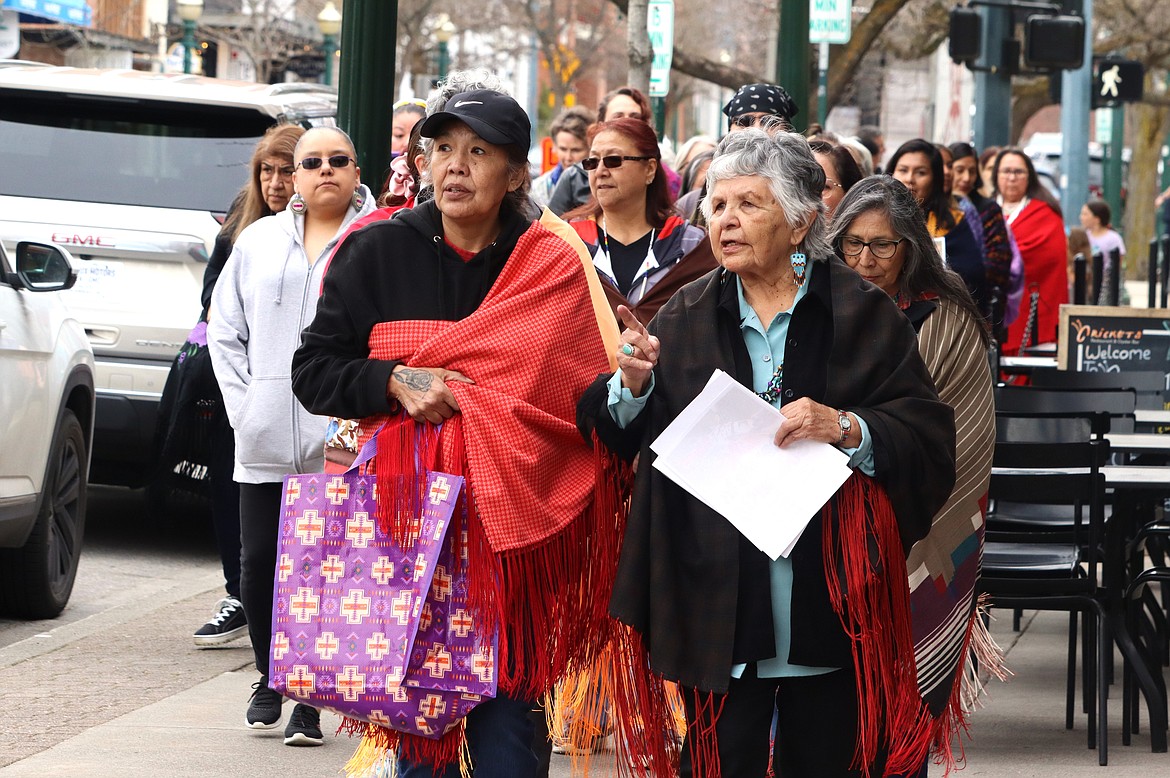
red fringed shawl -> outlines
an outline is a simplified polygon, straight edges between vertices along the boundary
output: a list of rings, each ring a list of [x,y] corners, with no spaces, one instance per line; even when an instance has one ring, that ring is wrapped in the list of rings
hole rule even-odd
[[[534,699],[547,692],[575,657],[600,650],[620,539],[614,508],[620,498],[616,487],[600,490],[610,509],[595,512],[596,469],[594,452],[583,442],[575,423],[576,401],[586,386],[609,365],[591,285],[600,291],[577,250],[539,222],[525,232],[479,309],[461,321],[405,321],[376,324],[370,336],[370,358],[400,361],[415,367],[442,367],[460,372],[476,383],[449,383],[461,411],[438,430],[427,424],[422,431],[405,415],[362,420],[363,438],[381,426],[375,469],[378,477],[380,524],[400,540],[410,533],[409,519],[427,468],[464,475],[467,484],[470,599],[478,627],[486,633],[500,628],[499,686],[520,699]],[[411,757],[439,765],[457,760],[461,729],[436,743],[381,730],[368,736]],[[609,517],[599,524],[593,515]]]

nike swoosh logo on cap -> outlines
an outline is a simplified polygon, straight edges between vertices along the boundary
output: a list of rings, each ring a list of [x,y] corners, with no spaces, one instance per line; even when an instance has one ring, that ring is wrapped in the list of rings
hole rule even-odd
[[[453,106],[456,108],[468,105],[474,104],[483,105],[483,101],[459,101]]]

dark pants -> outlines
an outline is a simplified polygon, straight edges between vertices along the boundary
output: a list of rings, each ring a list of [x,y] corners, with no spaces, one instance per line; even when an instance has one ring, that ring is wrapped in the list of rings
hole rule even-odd
[[[473,778],[535,778],[538,773],[538,758],[533,749],[534,726],[529,714],[537,706],[531,702],[513,700],[501,692],[499,696],[474,708],[467,718],[466,735],[474,767]],[[441,772],[435,772],[430,765],[410,763],[400,759],[398,763],[398,778],[457,778],[460,774],[458,765],[450,765]]]
[[[240,584],[241,551],[240,498],[239,485],[233,480],[234,460],[234,433],[225,417],[212,430],[212,450],[209,468],[212,519],[216,542],[220,556],[227,594],[238,599],[241,597]]]
[[[757,678],[755,664],[750,664],[741,679],[732,679],[716,727],[722,778],[763,778],[767,772],[773,712],[777,713],[774,752],[774,767],[777,778],[849,778],[862,775],[860,770],[850,770],[857,741],[857,700],[852,672],[839,671],[817,676],[782,678]],[[689,736],[683,747],[680,777],[691,778],[692,773]],[[683,691],[688,724],[696,721],[695,692],[689,689]],[[884,754],[871,767],[871,774],[881,776]]]
[[[249,626],[249,632],[258,671],[265,676],[269,676],[269,660],[274,582],[283,484],[277,482],[259,484],[239,483],[240,495],[241,569],[240,574],[241,600]]]

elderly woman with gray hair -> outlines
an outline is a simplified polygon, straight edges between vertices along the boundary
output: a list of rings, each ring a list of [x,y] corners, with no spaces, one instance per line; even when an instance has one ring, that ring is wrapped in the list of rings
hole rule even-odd
[[[945,756],[950,752],[948,724],[962,720],[961,700],[969,698],[972,690],[963,688],[969,646],[978,654],[981,668],[999,668],[995,648],[977,614],[975,596],[984,532],[984,517],[981,502],[987,492],[995,435],[995,421],[992,378],[987,357],[990,334],[961,277],[944,265],[911,190],[890,176],[874,176],[857,183],[838,206],[829,238],[844,262],[896,301],[918,334],[918,348],[942,400],[955,410],[955,486],[947,502],[935,516],[929,533],[912,547],[907,562],[912,614],[915,664],[923,706],[934,723],[936,749]]]
[[[758,778],[768,770],[773,707],[778,710],[774,759],[777,774],[790,778],[905,773],[921,765],[927,734],[917,720],[920,703],[908,657],[911,645],[904,557],[951,492],[954,475],[954,417],[950,408],[940,401],[917,349],[913,330],[886,293],[860,279],[829,249],[821,195],[826,178],[804,138],[797,134],[746,129],[723,138],[707,175],[710,240],[721,267],[678,291],[647,326],[620,308],[626,328],[617,355],[618,372],[598,379],[577,405],[581,432],[627,460],[639,459],[623,549],[609,609],[638,636],[631,662],[683,687],[688,724],[680,775]],[[655,469],[650,444],[696,396],[714,370],[724,370],[784,413],[774,443],[783,448],[803,440],[836,446],[848,455],[853,474],[808,525],[789,556],[773,560],[738,533],[730,523]],[[786,496],[769,483],[744,483],[761,494],[761,509],[781,520],[787,509]]]

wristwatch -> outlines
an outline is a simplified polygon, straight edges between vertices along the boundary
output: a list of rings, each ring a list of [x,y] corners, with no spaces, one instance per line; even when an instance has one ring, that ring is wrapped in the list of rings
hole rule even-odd
[[[841,430],[841,436],[838,445],[844,445],[852,429],[853,424],[847,412],[843,410],[838,410],[838,423]]]

